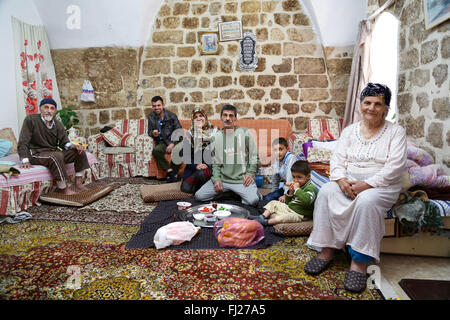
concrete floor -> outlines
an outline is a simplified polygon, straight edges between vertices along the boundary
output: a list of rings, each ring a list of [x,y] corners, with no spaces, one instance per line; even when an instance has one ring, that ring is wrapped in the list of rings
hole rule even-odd
[[[402,279],[418,279],[441,280],[450,280],[450,258],[429,257],[417,256],[386,254],[381,254],[380,259],[381,287],[380,289],[386,299],[395,299],[399,298],[403,300],[411,300],[397,283]]]

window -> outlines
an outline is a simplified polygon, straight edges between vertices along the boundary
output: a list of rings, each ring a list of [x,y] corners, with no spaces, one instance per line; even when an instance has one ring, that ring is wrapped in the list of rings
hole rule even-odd
[[[370,53],[370,61],[371,71],[370,82],[375,82],[387,85],[392,90],[392,95],[389,112],[386,119],[392,122],[397,122],[397,103],[398,67],[398,48],[399,30],[400,22],[396,17],[389,13],[386,12],[379,15],[374,23]]]

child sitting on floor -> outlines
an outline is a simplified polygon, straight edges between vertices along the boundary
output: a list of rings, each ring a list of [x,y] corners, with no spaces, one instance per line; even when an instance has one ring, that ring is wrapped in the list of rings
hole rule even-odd
[[[264,226],[269,225],[273,225],[281,223],[287,223],[300,222],[313,219],[314,202],[318,193],[310,180],[310,168],[307,161],[299,160],[291,166],[291,171],[293,179],[292,183],[289,183],[289,188],[285,195],[285,203],[275,200],[270,201],[264,208],[265,209],[264,213],[254,218]]]
[[[272,189],[270,193],[263,197],[264,200],[277,200],[285,203],[285,192],[287,192],[289,188],[284,184],[292,182],[291,167],[296,160],[296,156],[289,151],[288,143],[285,138],[280,137],[274,140],[272,144],[273,151],[276,156],[275,160],[272,166],[273,173],[272,178]]]

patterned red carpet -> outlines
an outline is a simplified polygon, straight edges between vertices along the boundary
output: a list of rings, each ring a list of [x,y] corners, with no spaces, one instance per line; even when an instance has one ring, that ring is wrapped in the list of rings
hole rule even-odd
[[[272,299],[276,300],[321,299],[360,299],[377,300],[382,298],[376,290],[366,290],[360,294],[349,294],[343,287],[344,272],[349,266],[343,254],[338,254],[332,267],[317,278],[303,272],[304,263],[317,254],[306,247],[306,237],[289,238],[263,250],[240,249],[236,250],[159,250],[153,249],[125,250],[125,244],[139,229],[139,225],[157,204],[145,204],[137,191],[142,183],[159,183],[146,179],[105,179],[95,183],[115,185],[115,190],[105,197],[83,208],[71,208],[47,205],[29,209],[34,219],[21,223],[0,225],[0,299],[62,299],[66,300],[157,299],[179,300],[184,299]]]

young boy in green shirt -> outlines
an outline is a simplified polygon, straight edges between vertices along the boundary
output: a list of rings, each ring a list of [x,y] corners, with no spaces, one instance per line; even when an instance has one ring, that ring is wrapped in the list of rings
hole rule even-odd
[[[318,193],[310,180],[310,168],[307,161],[299,160],[292,165],[291,170],[293,181],[289,184],[289,188],[286,192],[285,203],[275,200],[269,202],[264,208],[265,209],[264,213],[254,218],[263,225],[273,225],[281,223],[286,223],[299,222],[313,219],[314,202]]]

